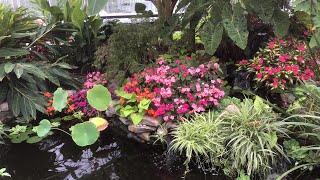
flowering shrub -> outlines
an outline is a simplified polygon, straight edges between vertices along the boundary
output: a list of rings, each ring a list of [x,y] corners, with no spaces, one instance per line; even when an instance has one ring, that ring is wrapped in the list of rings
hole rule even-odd
[[[297,80],[307,80],[315,78],[315,73],[313,72],[311,67],[315,65],[315,61],[307,51],[305,42],[301,41],[296,41],[289,39],[285,40],[273,38],[265,48],[260,50],[253,59],[249,60],[244,60],[240,61],[239,66],[239,70],[245,70],[256,75],[255,79],[258,83],[258,87],[264,84],[265,85],[271,88],[271,90],[280,89],[285,90],[289,87],[296,84]]]
[[[73,94],[69,97],[68,96],[67,107],[68,109],[64,112],[70,114],[71,113],[75,111],[79,111],[83,113],[83,115],[90,117],[96,116],[97,115],[99,111],[94,108],[90,106],[86,98],[88,90],[89,90],[94,86],[99,84],[102,85],[106,85],[106,75],[102,73],[98,72],[91,72],[93,73],[89,73],[86,77],[86,81],[84,83],[84,89],[79,90]],[[54,115],[52,114],[56,111],[55,110],[52,104],[53,102],[51,94],[48,92],[44,94],[48,98],[48,102],[47,111],[49,115]]]
[[[144,71],[130,79],[128,83],[124,87],[124,91],[128,94],[134,93],[137,95],[137,99],[148,99],[152,101],[145,113],[155,117],[160,116],[166,121],[180,119],[193,113],[205,111],[207,109],[218,105],[218,102],[225,94],[222,89],[223,83],[218,74],[220,72],[218,63],[210,62],[206,64],[202,64],[196,67],[192,66],[192,58],[189,57],[175,60],[160,58],[157,61],[156,66],[144,70]],[[120,104],[125,105],[130,102],[126,102],[123,94],[120,94]]]

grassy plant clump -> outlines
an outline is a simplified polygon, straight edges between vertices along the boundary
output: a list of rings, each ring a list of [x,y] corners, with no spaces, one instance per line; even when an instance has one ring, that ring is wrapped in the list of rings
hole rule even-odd
[[[261,175],[266,175],[270,171],[272,163],[273,165],[278,155],[284,154],[281,146],[277,142],[278,138],[276,133],[284,133],[280,126],[278,126],[276,122],[279,117],[268,105],[264,104],[260,98],[258,96],[254,102],[249,99],[245,99],[239,106],[239,110],[226,113],[222,118],[225,121],[230,123],[231,132],[228,136],[226,143],[226,147],[228,150],[228,160],[233,163],[231,168],[237,170],[244,169],[248,175],[258,174]]]
[[[211,165],[212,168],[215,163],[215,159],[221,158],[225,152],[224,142],[227,135],[229,124],[221,119],[221,115],[217,113],[211,112],[207,112],[209,113],[196,114],[189,119],[185,119],[172,133],[174,139],[171,143],[170,151],[179,152],[180,154],[184,154],[186,157],[185,165],[188,165],[192,158],[196,159],[197,163],[205,163]]]

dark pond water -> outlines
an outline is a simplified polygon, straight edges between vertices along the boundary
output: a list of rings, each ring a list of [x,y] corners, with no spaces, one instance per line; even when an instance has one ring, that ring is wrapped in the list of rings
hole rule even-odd
[[[15,180],[71,180],[75,179],[92,180],[179,180],[183,176],[184,168],[182,161],[173,156],[167,157],[164,147],[159,146],[155,146],[140,144],[124,137],[125,136],[119,134],[117,129],[109,128],[101,137],[99,141],[95,145],[85,148],[77,147],[72,141],[70,137],[63,135],[52,136],[37,144],[29,144],[25,143],[9,145],[0,147],[0,167],[5,167]],[[190,180],[218,180],[226,178],[213,175],[206,175],[197,171],[190,171],[185,179]]]

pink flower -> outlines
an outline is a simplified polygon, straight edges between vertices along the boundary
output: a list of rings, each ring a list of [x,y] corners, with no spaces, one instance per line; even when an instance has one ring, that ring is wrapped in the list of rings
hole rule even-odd
[[[257,78],[260,79],[262,79],[263,75],[261,74],[257,74]]]
[[[191,61],[193,59],[190,57],[186,57],[187,62],[188,61]]]
[[[264,66],[264,71],[268,71],[269,69],[269,67],[267,65],[265,68]]]
[[[303,63],[303,59],[304,60],[302,56],[299,56],[297,59],[297,61],[301,63],[302,61]]]
[[[274,49],[275,43],[274,42],[270,42],[269,45],[270,49]]]
[[[178,64],[181,64],[181,61],[179,60],[174,61]]]
[[[262,58],[259,60],[260,65],[261,64],[263,64],[263,62],[264,62]]]
[[[304,44],[301,44],[298,48],[299,51],[305,51],[306,49]]]
[[[164,118],[164,121],[168,121],[169,119],[169,117],[168,116],[164,116],[163,120]]]
[[[219,64],[218,63],[214,63],[214,65],[213,65],[215,69],[218,69],[219,68]]]
[[[279,44],[281,44],[281,46],[284,42],[285,41],[281,39],[280,41],[279,39]]]

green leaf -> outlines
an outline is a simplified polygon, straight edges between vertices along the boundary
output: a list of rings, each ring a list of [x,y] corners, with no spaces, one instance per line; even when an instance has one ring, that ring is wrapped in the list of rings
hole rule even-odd
[[[6,73],[8,73],[12,72],[13,68],[14,70],[15,64],[10,63],[12,62],[7,62],[6,64],[5,62],[4,69]]]
[[[223,31],[223,27],[221,23],[217,24],[219,25],[215,25],[210,21],[208,21],[203,27],[202,33],[199,35],[201,35],[201,39],[204,45],[205,49],[208,54],[213,55],[218,47],[222,39]]]
[[[318,32],[314,34],[311,38],[310,42],[309,43],[310,48],[313,48],[317,46],[320,46],[320,31],[318,31]]]
[[[43,120],[41,120],[38,127],[37,126],[36,132],[39,137],[43,137],[47,135],[47,134],[51,129],[51,124],[49,120],[45,119]]]
[[[85,146],[94,144],[97,140],[99,136],[99,132],[96,126],[96,125],[91,122],[85,122],[76,125],[71,128],[71,135],[74,142],[79,146]]]
[[[38,136],[34,136],[34,137],[29,138],[26,142],[30,144],[32,144],[40,142],[43,138],[42,138]]]
[[[86,1],[88,2],[87,7],[87,12],[88,16],[92,16],[96,15],[103,9],[104,9],[108,1],[109,0],[89,0],[91,1]]]
[[[56,110],[60,112],[62,111],[62,109],[66,107],[67,103],[68,92],[63,90],[62,88],[58,88],[54,93],[53,100],[53,106],[55,109]]]
[[[134,125],[138,125],[142,120],[144,116],[144,114],[137,113],[139,114],[135,113],[131,113],[133,114],[130,114],[130,118],[132,121]]]
[[[3,63],[4,64],[0,64],[0,81],[1,81],[6,77],[7,73],[6,73],[4,68],[5,64]]]
[[[20,64],[16,64],[14,70],[15,73],[18,79],[19,78],[22,76],[23,72],[23,66]]]
[[[100,18],[96,18],[89,24],[91,24],[92,34],[93,32],[94,36],[97,36],[97,34],[99,30],[103,24],[103,20]]]
[[[275,8],[275,4],[273,0],[254,0],[250,2],[251,4],[251,6],[261,20],[265,22],[269,22],[273,15]]]
[[[9,108],[10,108],[14,116],[17,117],[20,113],[20,103],[19,105],[20,101],[21,95],[14,90],[12,89],[10,89],[8,93],[7,98],[9,104]]]
[[[264,103],[262,99],[258,96],[256,96],[255,99],[254,104],[254,108],[258,111],[262,111],[266,110],[270,108],[267,104]]]
[[[88,102],[92,107],[100,111],[104,111],[108,108],[111,103],[111,95],[107,88],[101,85],[95,85],[94,87],[87,92],[87,96]]]
[[[84,27],[85,15],[85,14],[81,9],[81,8],[82,7],[78,6],[74,8],[71,15],[72,22],[78,29],[79,27],[79,29],[81,32]]]
[[[20,48],[22,49],[8,48],[0,48],[0,58],[6,57],[17,56],[21,56],[30,54],[30,52],[25,49]]]
[[[149,99],[142,99],[138,105],[139,111],[140,113],[144,111],[142,110],[148,110],[149,106],[151,102],[151,100]]]
[[[275,35],[280,38],[286,35],[288,31],[290,24],[289,16],[288,13],[284,12],[279,9],[276,9],[274,12],[273,16],[271,20],[271,24],[272,23]]]
[[[120,109],[120,115],[123,117],[127,117],[131,114],[137,111],[132,107],[133,106],[128,105],[125,107]]]
[[[223,24],[226,31],[228,35],[233,41],[236,45],[242,49],[245,49],[247,45],[248,37],[249,33],[247,29],[247,19],[245,13],[244,15],[245,10],[242,7],[240,3],[236,3],[238,4],[235,4],[233,9],[234,9],[233,13],[231,13],[231,5],[226,5],[223,10],[222,13]],[[229,15],[232,14],[232,16]]]
[[[47,77],[38,67],[32,64],[28,63],[21,63],[22,67],[23,65],[24,70],[30,73],[31,74],[33,74],[43,80],[45,80]]]

